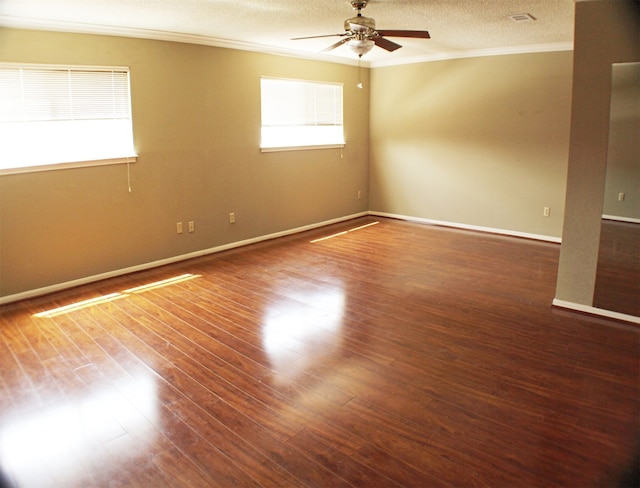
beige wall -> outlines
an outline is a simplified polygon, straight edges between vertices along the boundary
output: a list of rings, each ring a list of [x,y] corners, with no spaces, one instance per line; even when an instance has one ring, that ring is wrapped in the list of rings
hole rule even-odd
[[[569,51],[460,59],[382,68],[372,70],[370,177],[370,208],[374,211],[552,237],[561,237],[568,152],[572,69],[572,55]],[[550,217],[543,217],[543,207],[550,207]]]
[[[560,256],[556,295],[556,300],[587,306],[592,305],[596,271],[607,161],[612,63],[640,61],[640,8],[638,2],[624,1],[593,0],[575,2],[575,27],[571,127],[569,159],[563,240]]]
[[[0,31],[0,60],[15,62],[130,66],[135,147],[140,157],[131,167],[132,193],[127,192],[127,165],[75,169],[0,176],[0,298],[79,279],[358,213],[367,210],[368,160],[368,75],[365,71],[365,90],[357,90],[358,71],[355,66],[311,61],[197,45],[115,37],[5,29]],[[344,83],[345,125],[347,144],[342,153],[339,149],[269,153],[259,152],[260,120],[259,76],[263,75]],[[176,235],[176,221],[185,221],[185,234]],[[186,233],[186,221],[195,220],[196,233]],[[236,224],[228,224],[228,212],[236,213]],[[358,201],[357,190],[363,190],[365,197]]]

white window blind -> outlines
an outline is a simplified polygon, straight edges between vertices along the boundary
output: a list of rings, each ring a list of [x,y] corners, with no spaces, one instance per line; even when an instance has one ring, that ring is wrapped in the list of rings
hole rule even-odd
[[[55,164],[119,159],[135,157],[132,128],[129,83],[129,73],[127,68],[102,68],[0,64],[0,169],[22,168]]]
[[[261,149],[344,145],[342,84],[266,78],[261,78],[261,112],[262,116],[261,133]]]

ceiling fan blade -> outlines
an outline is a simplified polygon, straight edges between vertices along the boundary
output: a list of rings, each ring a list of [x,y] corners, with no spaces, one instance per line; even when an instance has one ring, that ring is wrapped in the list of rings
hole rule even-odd
[[[381,30],[377,29],[378,34],[382,36],[399,37],[420,38],[431,39],[430,35],[428,31],[406,30]]]
[[[332,34],[322,35],[312,36],[300,37],[292,38],[289,40],[301,40],[305,39],[322,38],[327,37],[344,36],[348,34],[346,33],[341,33],[337,34]]]
[[[391,41],[382,37],[377,36],[371,38],[377,46],[382,48],[390,52],[394,51],[402,47],[401,45]]]
[[[348,37],[346,37],[326,48],[321,51],[322,53],[330,51],[336,48],[349,41],[351,39]]]

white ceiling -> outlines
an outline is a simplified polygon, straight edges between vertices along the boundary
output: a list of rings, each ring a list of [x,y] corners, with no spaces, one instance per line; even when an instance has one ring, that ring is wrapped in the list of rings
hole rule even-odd
[[[357,58],[345,45],[328,54],[318,55],[319,51],[340,39],[336,37],[291,41],[295,37],[344,33],[343,20],[356,15],[348,0],[0,0],[0,25],[7,26],[79,32],[90,32],[181,41],[331,60],[341,62],[354,62]],[[432,39],[389,38],[404,47],[392,53],[376,47],[362,58],[372,66],[475,55],[572,49],[573,36],[574,0],[371,0],[362,15],[374,18],[378,29],[429,30]],[[516,23],[508,16],[524,13],[532,15],[536,20],[532,22]]]

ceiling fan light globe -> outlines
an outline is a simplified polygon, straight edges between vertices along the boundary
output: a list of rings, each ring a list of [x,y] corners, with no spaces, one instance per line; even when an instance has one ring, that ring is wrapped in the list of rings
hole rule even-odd
[[[360,57],[369,52],[375,45],[374,41],[370,40],[365,40],[353,39],[348,42],[349,49]]]

